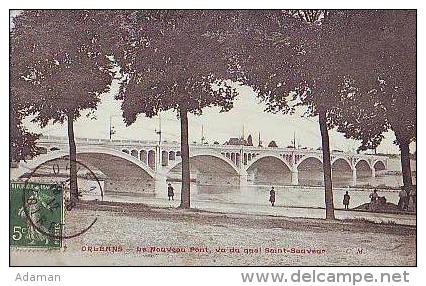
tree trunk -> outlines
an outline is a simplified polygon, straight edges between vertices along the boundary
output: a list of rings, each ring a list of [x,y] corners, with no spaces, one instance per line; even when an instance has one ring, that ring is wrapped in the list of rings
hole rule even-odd
[[[190,176],[189,153],[188,130],[188,124],[187,109],[186,105],[182,104],[180,106],[181,137],[181,151],[182,173],[181,198],[180,208],[190,208]]]
[[[397,136],[398,141],[401,154],[401,166],[402,170],[403,184],[405,188],[405,190],[409,191],[412,187],[412,177],[411,173],[410,156],[409,144],[410,144],[409,140],[402,135],[399,136]]]
[[[74,129],[73,127],[74,115],[71,113],[67,115],[68,129],[69,150],[70,182],[70,200],[71,208],[79,198],[78,193],[77,173],[76,156],[76,147],[74,135]]]
[[[326,110],[322,108],[319,112],[319,121],[322,143],[323,165],[324,180],[325,188],[325,197],[326,215],[326,219],[331,220],[335,219],[334,211],[333,194],[332,187],[331,168],[331,164],[329,138],[328,130],[327,125]]]

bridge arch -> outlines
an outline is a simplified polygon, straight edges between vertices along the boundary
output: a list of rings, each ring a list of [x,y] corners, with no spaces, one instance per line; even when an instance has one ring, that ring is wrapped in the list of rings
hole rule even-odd
[[[308,160],[312,160],[319,161],[322,165],[322,157],[318,155],[308,154],[310,155],[307,155],[303,157],[299,160],[300,161],[296,163],[296,168],[300,168],[298,167],[303,163]]]
[[[291,166],[285,159],[278,155],[274,154],[267,153],[255,157],[252,161],[247,164],[246,171],[248,176],[248,180],[255,184],[266,185],[290,185],[292,181],[292,177]]]
[[[148,154],[146,150],[142,149],[141,151],[140,149],[139,158],[143,163],[147,164],[148,160],[147,158]]]
[[[279,160],[285,164],[288,168],[290,171],[292,168],[288,162],[278,155],[273,154],[269,153],[268,153],[257,156],[253,157],[252,156],[252,161],[249,161],[246,167],[246,171],[247,170],[254,164],[260,160],[266,158],[270,157],[275,158]]]
[[[234,172],[235,170],[235,174],[239,174],[240,171],[231,159],[222,155],[222,154],[213,151],[203,150],[191,150],[190,153],[190,158],[193,158],[203,156],[209,156],[214,157],[221,160],[225,162],[231,167]],[[169,162],[168,166],[163,167],[163,172],[166,176],[169,172],[183,162],[180,156],[178,158],[177,155],[174,161],[169,161]]]
[[[147,173],[151,178],[155,178],[155,174],[153,170],[149,168],[147,164],[146,164],[129,154],[124,152],[113,149],[101,147],[79,147],[77,150],[77,154],[94,154],[96,153],[108,155],[120,158],[130,162],[137,166]],[[30,161],[23,165],[24,169],[31,170],[46,162],[63,157],[69,155],[69,150],[59,150],[37,156],[35,159]],[[20,177],[28,171],[23,170],[17,175]]]
[[[190,167],[191,179],[196,181],[197,185],[229,185],[234,186],[240,184],[240,170],[232,161],[221,154],[211,150],[191,150],[190,155]],[[182,161],[180,157],[173,161],[169,161],[169,165],[164,167],[159,171],[169,180],[175,180],[179,181],[181,178],[181,171]]]
[[[310,186],[322,186],[324,181],[323,168],[322,158],[320,156],[312,155],[308,155],[300,159],[296,166],[298,173],[298,177],[299,185]]]
[[[331,173],[332,177],[333,185],[338,187],[342,187],[351,185],[353,182],[353,171],[351,163],[347,158],[343,157],[339,157],[334,159],[331,165],[332,172]]]
[[[331,162],[332,167],[333,165],[336,161],[342,160],[346,162],[349,166],[351,169],[352,167],[352,162],[346,157],[340,156],[336,156],[336,158],[335,156]]]
[[[155,164],[156,158],[156,154],[154,150],[148,150],[147,155],[147,163],[149,167],[149,168],[154,169],[155,169],[156,162]]]
[[[360,158],[362,159],[357,160],[354,166],[354,167],[358,169],[365,168],[368,166],[368,169],[369,167],[371,171],[372,166],[371,166],[369,161],[365,159]]]
[[[369,161],[361,158],[355,163],[356,175],[357,185],[369,185],[373,183],[374,182],[373,178],[375,173],[371,166]]]
[[[101,172],[100,183],[104,195],[117,194],[138,194],[151,195],[155,193],[156,182],[155,179],[155,172],[144,163],[137,158],[120,150],[113,149],[97,146],[91,146],[85,147],[79,146],[77,149],[77,160],[91,168],[93,172]],[[17,176],[21,178],[39,166],[43,164],[48,167],[53,164],[66,164],[62,166],[68,169],[66,162],[59,159],[69,156],[69,150],[60,150],[37,156],[26,164],[22,164]],[[88,178],[83,173],[78,178],[79,184],[79,188],[83,193],[90,194],[93,181],[93,179]]]
[[[169,152],[169,156],[168,160],[171,161],[175,161],[176,159],[176,155],[175,151],[171,151]]]
[[[375,170],[377,171],[381,171],[386,169],[386,165],[384,161],[380,159],[378,159],[374,161],[372,165]]]
[[[139,156],[139,154],[138,150],[134,149],[132,149],[130,153],[130,155],[136,158],[140,157]]]

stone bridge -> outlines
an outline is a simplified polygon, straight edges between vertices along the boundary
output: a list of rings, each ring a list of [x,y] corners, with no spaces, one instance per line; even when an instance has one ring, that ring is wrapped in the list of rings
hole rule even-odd
[[[246,146],[224,145],[190,144],[190,154],[191,178],[202,184],[224,184],[237,185],[260,184],[304,185],[321,185],[323,180],[322,167],[322,152],[318,150]],[[115,181],[124,181],[131,186],[146,189],[163,188],[167,180],[179,180],[181,168],[180,142],[163,142],[132,140],[115,140],[76,138],[77,152],[77,158],[86,162],[102,171],[106,177],[115,178]],[[333,184],[357,186],[357,180],[361,178],[373,178],[387,169],[387,156],[338,152],[333,152],[331,156]],[[20,175],[56,158],[60,158],[68,154],[68,139],[64,137],[44,136],[38,142],[38,146],[44,148],[45,152],[26,163]],[[120,189],[111,182],[105,189]]]

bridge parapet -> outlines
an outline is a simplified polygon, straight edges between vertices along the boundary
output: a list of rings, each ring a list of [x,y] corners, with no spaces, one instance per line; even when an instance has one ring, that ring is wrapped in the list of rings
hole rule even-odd
[[[205,144],[193,144],[189,146],[191,157],[198,156],[210,156],[221,158],[235,169],[239,171],[240,175],[247,176],[247,170],[257,161],[262,158],[269,157],[273,157],[277,158],[287,165],[295,177],[298,171],[298,166],[305,160],[312,158],[319,160],[322,164],[322,150],[300,149],[273,147],[264,147],[233,145]],[[90,147],[97,148],[113,149],[130,155],[141,161],[154,171],[163,170],[169,170],[180,163],[180,143],[175,141],[170,142],[164,141],[159,144],[155,141],[133,140],[116,140],[85,138],[76,138],[77,150],[82,147],[86,150],[90,150]],[[354,152],[332,152],[331,159],[332,165],[340,159],[348,163],[356,178],[356,169],[363,164],[367,164],[374,178],[376,171],[380,172],[387,169],[387,157],[378,155],[368,154],[358,154]],[[46,148],[47,152],[58,150],[68,150],[68,141],[67,137],[50,136],[42,136],[38,142],[38,146]]]

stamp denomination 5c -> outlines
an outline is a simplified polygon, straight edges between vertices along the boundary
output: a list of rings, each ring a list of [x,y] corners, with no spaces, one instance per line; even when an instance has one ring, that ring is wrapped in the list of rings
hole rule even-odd
[[[12,182],[10,189],[10,246],[34,248],[61,248],[62,244],[61,236],[64,218],[63,211],[63,191],[61,186],[56,184],[29,183],[19,182]]]

